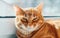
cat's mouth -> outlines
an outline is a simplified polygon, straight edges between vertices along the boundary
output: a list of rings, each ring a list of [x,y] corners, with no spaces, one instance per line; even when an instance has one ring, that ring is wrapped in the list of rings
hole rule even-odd
[[[25,30],[30,32],[36,30],[38,27],[38,25],[34,26],[33,25],[31,26],[28,25],[26,28],[24,25],[22,25],[19,27]]]
[[[20,25],[17,29],[19,28],[19,30],[22,34],[27,35],[28,35],[34,31],[36,31],[39,27],[39,25],[33,26],[34,25],[30,26],[28,25],[27,27],[22,24],[23,25]]]

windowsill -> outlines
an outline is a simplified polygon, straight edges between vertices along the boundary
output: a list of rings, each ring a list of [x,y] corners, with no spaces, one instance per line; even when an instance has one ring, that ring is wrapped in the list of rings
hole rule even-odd
[[[0,18],[15,18],[15,16],[0,16]],[[60,18],[60,16],[44,16],[44,18],[54,18],[55,17]]]

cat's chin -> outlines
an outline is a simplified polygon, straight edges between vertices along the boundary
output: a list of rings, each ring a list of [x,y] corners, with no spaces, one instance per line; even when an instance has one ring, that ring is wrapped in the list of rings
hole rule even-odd
[[[22,24],[22,25],[19,26],[19,29],[22,34],[27,35],[31,34],[32,32],[38,30],[39,26],[40,25],[32,26],[34,25],[30,26],[28,24],[27,28],[26,26]],[[18,28],[17,27],[17,29],[18,29]]]

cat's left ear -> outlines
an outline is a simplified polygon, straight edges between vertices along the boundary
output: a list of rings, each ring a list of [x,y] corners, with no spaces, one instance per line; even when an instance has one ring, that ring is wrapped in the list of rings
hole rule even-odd
[[[43,3],[42,3],[40,4],[35,8],[39,11],[40,12],[41,12],[43,8]]]

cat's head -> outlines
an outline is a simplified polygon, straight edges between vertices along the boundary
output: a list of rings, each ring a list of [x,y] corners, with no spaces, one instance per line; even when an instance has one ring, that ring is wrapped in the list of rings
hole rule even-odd
[[[35,8],[25,9],[23,9],[17,6],[14,7],[16,12],[16,24],[20,29],[25,30],[31,32],[38,29],[40,26],[41,28],[42,23],[43,25],[44,20],[42,14],[42,10],[43,4],[41,4]]]

